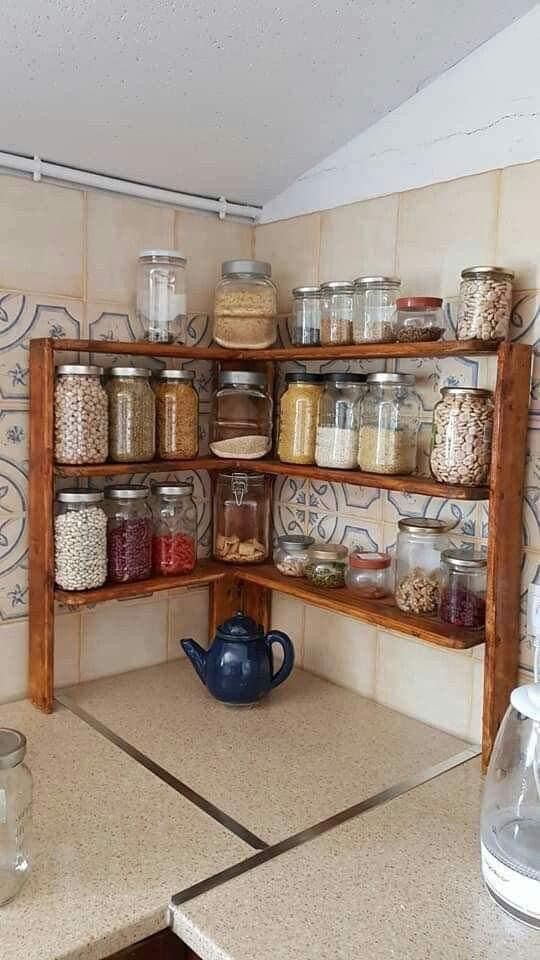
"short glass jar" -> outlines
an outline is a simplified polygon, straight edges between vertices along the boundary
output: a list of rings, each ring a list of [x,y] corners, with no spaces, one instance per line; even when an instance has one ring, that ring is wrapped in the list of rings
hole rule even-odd
[[[149,489],[141,485],[116,485],[105,488],[108,518],[107,533],[108,579],[114,583],[132,582],[149,578],[152,572],[152,516],[149,504]]]
[[[396,298],[401,282],[398,278],[378,276],[358,277],[354,282],[353,343],[380,342],[392,342],[396,340]]]
[[[325,588],[344,587],[347,564],[348,550],[346,546],[334,543],[317,543],[308,548],[307,562],[304,571],[304,576],[315,586]]]
[[[155,396],[149,381],[151,371],[145,368],[113,367],[109,372],[107,391],[109,399],[109,452],[111,460],[118,462],[144,462],[153,459],[155,452]]]
[[[55,461],[60,464],[104,463],[108,454],[108,400],[106,390],[101,384],[102,368],[97,366],[71,364],[57,366],[54,401]]]
[[[318,425],[316,438],[315,461],[319,467],[350,469],[357,465],[360,404],[365,391],[366,374],[338,372],[324,375],[324,386],[319,405]]]
[[[214,396],[212,416],[210,450],[218,457],[228,459],[257,459],[263,457],[270,450],[272,442],[272,400],[267,391],[266,378],[264,374],[255,371],[223,370],[219,377],[219,387]]]
[[[505,340],[508,334],[512,305],[512,284],[515,273],[504,268],[492,266],[477,266],[464,269],[461,274],[461,279],[457,323],[457,339],[477,339],[491,341]]]
[[[199,444],[198,429],[198,395],[193,386],[194,372],[187,370],[167,370],[160,371],[155,387],[157,435],[157,451],[159,458],[164,460],[191,459],[197,456]]]
[[[30,771],[24,762],[27,742],[25,736],[18,731],[10,728],[0,728],[0,906],[10,902],[19,892],[30,875],[31,869],[31,838],[33,783]],[[22,946],[23,954],[27,953]]]
[[[445,332],[445,326],[444,313],[442,307],[442,299],[434,297],[405,297],[397,299],[396,333],[395,338],[397,342],[406,343],[436,341],[442,338]]]
[[[441,391],[441,399],[434,407],[430,463],[434,478],[441,482],[474,486],[482,486],[488,482],[490,468],[494,410],[493,395],[491,391],[469,387],[444,387]]]
[[[185,343],[186,337],[187,306],[186,299],[186,260],[180,252],[172,250],[153,249],[142,251],[138,258],[137,275],[137,316],[144,333],[145,340],[160,343]]]
[[[152,539],[152,565],[154,574],[160,576],[175,576],[191,572],[196,565],[197,547],[197,514],[193,496],[193,484],[189,481],[184,483],[156,483],[152,485],[153,534]]]
[[[292,321],[290,332],[291,343],[295,345],[316,346],[320,344],[321,311],[321,290],[319,286],[302,286],[292,289],[293,300]]]
[[[286,373],[286,389],[281,398],[280,407],[279,434],[277,453],[279,459],[284,462],[308,465],[314,462],[319,403],[321,395],[323,375],[300,372]]]
[[[254,260],[231,260],[222,263],[222,278],[216,286],[214,301],[214,340],[223,347],[233,349],[262,349],[273,345],[277,335],[277,289],[271,279],[271,265],[266,262]]]
[[[415,378],[412,374],[376,373],[367,375],[367,392],[361,404],[358,455],[358,465],[362,471],[392,475],[413,473],[416,468],[418,433],[420,425],[420,401],[414,390]]]
[[[308,558],[308,548],[315,542],[312,537],[300,535],[285,535],[279,537],[278,541],[274,554],[274,563],[278,571],[286,576],[293,577],[303,577],[305,568]]]
[[[452,526],[443,521],[423,518],[403,518],[398,523],[398,534],[396,548],[396,581],[395,598],[397,606],[404,612],[416,614],[434,614],[438,610],[440,591],[440,570],[441,554],[448,546],[448,532]]]
[[[343,345],[350,344],[352,339],[353,305],[353,299],[354,287],[352,282],[346,281],[331,281],[321,285],[321,312],[320,345]]]
[[[349,554],[349,565],[346,577],[346,585],[358,595],[367,599],[379,599],[387,596],[392,592],[391,575],[391,558],[388,553],[370,552],[356,548]]]
[[[268,559],[270,551],[270,482],[266,475],[242,473],[220,473],[217,479],[214,498],[214,537],[213,552],[216,560],[234,563],[261,563]]]
[[[61,589],[78,591],[98,588],[104,584],[107,576],[107,517],[103,505],[104,496],[102,492],[74,488],[61,490],[56,495],[56,513],[54,522],[55,542],[55,582]]]
[[[447,549],[441,553],[441,574],[439,616],[441,620],[454,626],[475,630],[483,630],[485,625],[486,602],[487,559],[482,553],[465,550],[453,550]]]

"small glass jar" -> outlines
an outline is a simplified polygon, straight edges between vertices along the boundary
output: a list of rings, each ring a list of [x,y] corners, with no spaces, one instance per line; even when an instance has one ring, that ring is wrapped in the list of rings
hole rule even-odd
[[[461,274],[461,279],[457,324],[457,339],[477,339],[491,341],[505,340],[508,334],[512,305],[512,284],[514,276],[513,272],[501,267],[489,266],[478,266],[464,269]]]
[[[443,521],[423,518],[404,518],[398,522],[398,534],[396,548],[396,583],[395,598],[397,606],[405,612],[416,614],[436,614],[439,605],[441,552],[449,546],[447,534],[451,526]]]
[[[294,577],[303,577],[305,568],[308,558],[308,549],[314,542],[313,537],[298,535],[286,535],[278,537],[278,543],[274,553],[274,563],[278,571],[285,576]]]
[[[304,571],[305,577],[315,586],[323,588],[335,588],[344,586],[347,563],[348,551],[346,546],[334,543],[317,543],[308,548],[307,562]]]
[[[354,283],[353,343],[392,342],[396,340],[396,298],[401,282],[398,278],[378,276],[371,277],[358,277]]]
[[[487,559],[483,554],[465,550],[448,550],[443,551],[441,555],[441,576],[439,614],[441,620],[454,626],[475,630],[483,630],[485,625],[486,601]]]
[[[484,389],[465,387],[446,387],[441,390],[441,399],[434,408],[430,462],[433,477],[441,482],[474,486],[482,486],[488,482],[490,469],[494,408],[492,392]]]
[[[322,390],[323,375],[300,372],[292,372],[285,375],[287,387],[281,398],[280,407],[279,437],[277,451],[278,458],[283,462],[308,465],[314,462],[319,403]]]
[[[157,434],[157,451],[159,458],[165,460],[192,459],[197,456],[199,444],[198,429],[198,395],[193,386],[194,372],[187,370],[167,370],[160,371],[155,387]]]
[[[219,387],[214,397],[212,417],[210,450],[219,458],[232,459],[257,459],[263,457],[270,450],[272,442],[272,401],[267,391],[265,375],[255,371],[223,370],[219,377]]]
[[[352,551],[349,556],[349,565],[346,577],[346,585],[359,596],[368,599],[378,599],[388,596],[391,592],[391,558],[389,554],[385,553],[363,551],[357,548]]]
[[[54,525],[55,537],[55,582],[62,590],[79,590],[96,589],[104,584],[107,576],[107,519],[103,504],[104,497],[102,491],[92,491],[75,488],[61,490],[57,493]]]
[[[321,312],[320,345],[343,345],[350,344],[352,339],[353,301],[354,286],[352,282],[346,281],[331,281],[321,285]]]
[[[196,565],[197,547],[197,514],[193,496],[193,483],[157,483],[152,486],[153,506],[152,564],[154,574],[160,576],[175,576],[191,572]]]
[[[262,349],[273,345],[277,335],[277,289],[271,279],[271,264],[262,261],[252,260],[232,260],[222,263],[222,278],[216,286],[214,301],[214,340],[223,347],[233,349]]]
[[[360,409],[360,404],[365,391],[366,374],[361,374],[339,372],[324,375],[324,389],[320,400],[315,455],[315,462],[320,467],[350,469],[356,466],[358,450],[358,436]]]
[[[261,563],[268,559],[270,548],[270,481],[265,475],[240,473],[220,473],[217,479],[214,500],[214,541],[213,550],[215,559],[233,563]]]
[[[320,344],[321,311],[321,290],[319,286],[302,286],[292,289],[293,300],[292,323],[290,331],[291,344],[295,345],[316,346]]]
[[[30,875],[31,869],[31,840],[33,783],[30,771],[24,762],[26,751],[26,737],[18,731],[10,728],[0,728],[0,906],[10,902],[19,892]]]
[[[187,311],[186,294],[186,260],[179,251],[155,249],[143,251],[139,256],[137,271],[137,316],[144,333],[145,340],[158,343],[185,343]]]
[[[144,462],[153,459],[155,452],[155,396],[149,381],[151,370],[144,368],[114,367],[110,369],[107,385],[109,400],[109,451],[111,460],[118,462]]]
[[[74,364],[57,366],[54,401],[55,459],[58,464],[75,464],[102,463],[106,461],[108,453],[108,400],[106,391],[100,381],[103,371],[102,367]]]
[[[445,330],[444,313],[442,307],[442,299],[435,297],[407,297],[397,299],[396,304],[397,309],[396,326],[396,340],[401,343],[435,341],[439,340],[444,336]]]
[[[400,474],[407,475],[413,473],[416,468],[418,433],[420,425],[420,401],[413,389],[415,378],[412,374],[376,373],[367,375],[367,393],[361,404],[358,455],[358,465],[362,471],[391,475]]]
[[[132,582],[149,578],[152,572],[152,516],[149,504],[149,488],[140,485],[122,486],[110,486],[105,489],[108,517],[107,531],[108,579],[114,583]]]

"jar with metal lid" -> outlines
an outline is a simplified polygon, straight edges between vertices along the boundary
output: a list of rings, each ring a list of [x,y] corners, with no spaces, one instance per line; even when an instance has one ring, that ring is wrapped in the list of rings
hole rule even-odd
[[[198,429],[198,395],[193,386],[194,372],[187,370],[167,370],[160,371],[155,387],[157,434],[157,449],[158,457],[165,460],[190,459],[197,457],[199,444]]]
[[[301,464],[310,464],[314,462],[319,403],[322,389],[323,375],[301,372],[286,373],[286,389],[281,398],[280,410],[279,436],[277,454],[282,462]]]
[[[262,349],[273,345],[277,335],[277,289],[271,279],[271,265],[266,262],[254,260],[231,260],[222,263],[222,278],[216,286],[214,301],[214,340],[223,347],[233,349]]]
[[[500,341],[506,339],[508,334],[512,305],[512,285],[515,273],[502,267],[488,266],[475,266],[462,270],[458,310],[457,327],[457,339],[478,339],[490,341]]]
[[[490,467],[494,411],[493,394],[490,390],[468,387],[443,387],[441,391],[441,399],[434,408],[431,445],[430,466],[434,477],[441,482],[460,484],[472,486],[482,486],[488,482]]]
[[[414,390],[415,378],[412,374],[376,373],[367,375],[367,392],[361,404],[358,455],[358,465],[362,471],[391,475],[413,473],[416,468],[418,433],[420,425],[420,401]]]
[[[161,576],[180,575],[192,571],[196,565],[197,547],[197,514],[193,496],[193,486],[192,482],[172,483],[165,482],[152,484],[153,509],[152,563],[154,574]]]
[[[25,736],[19,731],[9,728],[0,728],[0,906],[10,902],[19,892],[31,873],[31,839],[33,783],[30,771],[24,762],[27,742]]]
[[[341,345],[350,344],[352,339],[353,301],[354,285],[349,281],[331,281],[321,285],[321,316],[320,339],[321,345]]]
[[[285,576],[296,577],[302,577],[308,557],[308,548],[315,542],[312,537],[300,535],[285,535],[279,537],[278,541],[274,554],[274,563],[278,571]]]
[[[141,485],[116,485],[105,488],[108,515],[107,534],[108,560],[108,579],[114,583],[132,582],[149,578],[152,572],[152,516],[149,503],[149,489]]]
[[[359,596],[369,599],[378,599],[388,596],[391,592],[391,558],[389,554],[372,551],[366,551],[356,548],[349,554],[349,564],[346,579],[347,586]]]
[[[55,582],[63,590],[81,590],[94,589],[103,585],[107,576],[107,519],[103,504],[103,493],[99,491],[74,488],[61,490],[57,493],[54,525],[55,541]]]
[[[107,394],[100,381],[104,369],[98,366],[70,364],[57,366],[54,399],[55,460],[60,464],[104,463],[108,454],[108,401]]]
[[[340,372],[325,374],[324,379],[324,386],[319,405],[318,423],[316,439],[315,462],[320,467],[350,469],[356,466],[358,451],[358,435],[360,411],[360,404],[365,391],[366,374]]]
[[[155,454],[155,396],[149,381],[151,372],[148,368],[125,367],[113,367],[109,372],[107,387],[109,402],[109,451],[111,460],[118,462],[142,462],[152,460]]]
[[[137,316],[143,330],[145,339],[150,342],[165,343],[185,343],[186,335],[187,306],[186,299],[186,259],[179,251],[171,250],[153,249],[143,251],[138,257],[137,278]]]
[[[270,450],[272,442],[272,400],[267,391],[267,383],[265,374],[250,370],[223,370],[219,377],[219,386],[213,401],[210,450],[218,457],[228,459],[257,459],[263,457]]]
[[[397,606],[404,612],[418,614],[433,614],[437,612],[440,592],[440,570],[441,554],[448,546],[448,532],[453,526],[438,519],[417,518],[403,518],[398,523],[398,534],[396,548],[396,583],[395,598]]]
[[[354,283],[353,343],[382,342],[392,342],[396,340],[396,298],[401,282],[398,278],[380,276],[358,277]]]
[[[334,543],[317,543],[308,548],[307,562],[304,571],[305,577],[315,586],[325,588],[334,588],[344,586],[347,563],[348,551],[346,546]]]
[[[291,343],[295,345],[316,346],[320,344],[321,311],[321,288],[317,285],[296,287],[292,291],[293,298],[292,323],[290,330]]]
[[[484,554],[471,551],[446,549],[441,553],[441,577],[439,611],[439,617],[443,622],[473,630],[482,630],[485,625],[486,603],[487,560]]]
[[[233,563],[259,563],[268,559],[270,548],[270,479],[263,474],[236,473],[220,473],[217,479],[214,498],[214,546],[213,550],[215,559]]]
[[[395,339],[401,343],[416,342],[436,341],[444,337],[445,327],[444,313],[442,307],[442,299],[435,297],[405,297],[397,299],[396,334]]]

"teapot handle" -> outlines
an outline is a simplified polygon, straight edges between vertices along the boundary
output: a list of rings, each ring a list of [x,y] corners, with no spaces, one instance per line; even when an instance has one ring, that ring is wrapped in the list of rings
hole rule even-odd
[[[277,643],[282,647],[284,655],[283,663],[277,672],[271,677],[271,688],[276,687],[286,680],[293,668],[295,658],[294,647],[289,637],[281,631],[277,630],[268,633],[264,639],[270,654],[273,643]]]

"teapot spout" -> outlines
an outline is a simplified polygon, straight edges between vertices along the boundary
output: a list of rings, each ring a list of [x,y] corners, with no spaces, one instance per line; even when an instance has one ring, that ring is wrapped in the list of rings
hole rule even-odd
[[[203,648],[193,639],[183,639],[179,642],[182,648],[191,662],[203,684],[206,685],[206,675],[207,651]]]

